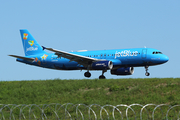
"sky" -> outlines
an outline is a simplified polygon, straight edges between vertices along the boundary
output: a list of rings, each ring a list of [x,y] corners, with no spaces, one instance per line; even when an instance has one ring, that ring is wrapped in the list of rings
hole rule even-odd
[[[132,48],[141,48],[145,47],[150,48],[154,48],[159,50],[169,57],[169,61],[166,63],[161,65],[149,67],[150,76],[146,77],[144,67],[135,68],[134,74],[130,76],[119,76],[111,75],[109,70],[104,75],[108,78],[116,79],[120,78],[160,78],[171,77],[175,78],[180,77],[179,71],[180,71],[179,57],[180,45],[180,1],[178,0],[131,0],[88,0],[28,0],[30,1],[20,0],[12,1],[6,0],[2,0],[0,6],[0,51],[1,55],[0,66],[0,81],[41,80],[61,78],[66,80],[73,79],[85,79],[84,74],[85,70],[81,71],[64,71],[47,69],[28,65],[22,63],[16,62],[16,59],[7,55],[13,54],[23,56],[24,56],[23,48],[19,30],[22,29],[26,29],[30,32],[40,45],[69,52],[71,51],[84,50],[100,50]],[[91,71],[92,79],[98,78],[102,71]]]

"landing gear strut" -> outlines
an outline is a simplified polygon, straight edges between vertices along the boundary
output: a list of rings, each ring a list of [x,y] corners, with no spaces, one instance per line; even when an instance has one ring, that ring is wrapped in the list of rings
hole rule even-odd
[[[145,66],[146,73],[144,74],[147,76],[151,75],[150,74],[148,71],[148,67],[150,66]]]
[[[99,79],[106,79],[106,77],[104,75],[105,72],[107,72],[107,70],[103,70],[102,73],[103,74],[99,76]]]
[[[89,72],[89,68],[90,66],[88,64],[87,70],[88,71],[84,73],[84,76],[89,78],[90,76],[91,78],[91,73]]]

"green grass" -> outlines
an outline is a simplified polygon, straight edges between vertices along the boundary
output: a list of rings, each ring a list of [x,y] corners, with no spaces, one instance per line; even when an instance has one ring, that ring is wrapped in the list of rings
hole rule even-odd
[[[0,82],[0,104],[39,104],[62,103],[60,104],[68,103],[72,103],[74,104],[79,103],[83,103],[88,105],[91,104],[97,104],[101,105],[110,104],[112,105],[125,104],[129,105],[134,103],[138,103],[144,105],[149,103],[160,104],[167,104],[171,105],[180,104],[180,86],[179,88],[180,82],[180,78],[162,78],[164,79],[156,78],[152,78],[148,79],[115,79],[99,80],[95,79],[91,80],[86,79],[82,80],[62,80],[58,79],[50,80],[25,81],[12,81]]]
[[[58,79],[48,80],[24,81],[4,81],[0,82],[0,104],[26,104],[26,105],[30,104],[34,104],[38,105],[42,104],[61,103],[59,104],[70,103],[77,104],[81,103],[86,105],[97,104],[101,105],[101,106],[109,104],[110,105],[118,105],[123,104],[130,105],[136,103],[144,105],[151,103],[159,105],[160,104],[176,105],[180,105],[180,78],[151,78],[147,79],[112,79],[100,80],[96,79],[88,80],[90,79],[78,80],[62,80]],[[165,116],[161,116],[161,110],[158,108],[156,111],[155,118],[161,118]],[[133,113],[129,109],[129,118],[134,119]],[[143,107],[133,106],[132,108],[139,111]],[[52,114],[49,109],[49,108],[44,112],[50,116]],[[148,108],[151,112],[151,114],[155,106],[149,107]],[[164,112],[168,111],[168,107],[164,107]],[[8,116],[9,112],[8,108],[3,111],[7,111],[8,114],[5,114]],[[97,106],[94,106],[94,110],[98,108]],[[173,118],[174,113],[170,116]],[[104,111],[103,115],[106,115]],[[179,112],[176,110],[177,114]],[[124,111],[125,114],[125,108]],[[17,114],[18,117],[18,111]]]

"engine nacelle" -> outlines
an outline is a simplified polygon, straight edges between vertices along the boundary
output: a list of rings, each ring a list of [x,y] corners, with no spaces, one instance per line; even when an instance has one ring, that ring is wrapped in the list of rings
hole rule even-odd
[[[91,67],[92,67],[93,70],[106,70],[114,68],[113,67],[113,65],[112,61],[100,61],[92,63]]]
[[[134,68],[132,67],[129,67],[125,68],[120,68],[112,70],[111,69],[111,74],[114,75],[132,75],[134,72]]]

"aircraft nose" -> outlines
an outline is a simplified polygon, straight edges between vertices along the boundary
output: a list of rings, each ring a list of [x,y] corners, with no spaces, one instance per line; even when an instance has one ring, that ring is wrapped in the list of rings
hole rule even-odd
[[[169,59],[165,54],[161,59],[162,62],[164,63],[168,61],[169,61]]]

